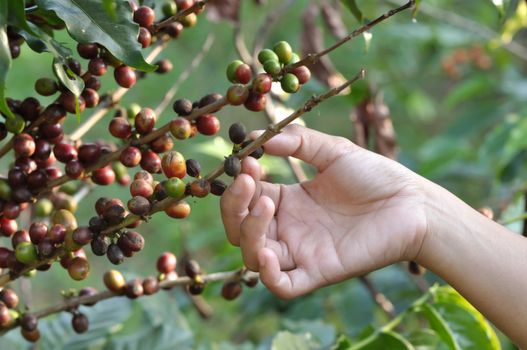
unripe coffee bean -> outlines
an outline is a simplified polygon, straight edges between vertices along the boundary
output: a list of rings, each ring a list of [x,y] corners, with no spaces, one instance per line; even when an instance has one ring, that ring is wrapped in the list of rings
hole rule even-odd
[[[69,266],[68,267],[68,273],[72,279],[76,280],[77,281],[84,280],[89,275],[90,267],[88,262],[85,258],[79,257],[75,257],[71,262]]]
[[[115,270],[111,270],[104,273],[103,280],[106,287],[111,291],[118,294],[122,294],[126,282],[123,275],[119,271]]]

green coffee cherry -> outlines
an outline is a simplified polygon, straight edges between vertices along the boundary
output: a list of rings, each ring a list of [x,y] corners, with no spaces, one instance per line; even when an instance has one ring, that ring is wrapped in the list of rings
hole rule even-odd
[[[167,17],[174,16],[177,12],[177,6],[175,2],[171,0],[168,0],[163,2],[162,9],[163,15]]]
[[[273,50],[275,52],[279,59],[281,63],[286,63],[290,62],[293,56],[293,52],[291,47],[289,43],[285,41],[280,41],[274,45]]]
[[[294,74],[288,73],[286,74],[285,74],[281,81],[281,86],[284,91],[288,93],[294,93],[298,91],[300,85],[298,79]]]
[[[28,242],[20,242],[16,247],[15,252],[15,256],[17,260],[25,264],[30,264],[35,261],[37,260],[37,252],[36,248],[32,243]]]
[[[266,62],[270,60],[279,61],[279,59],[276,53],[273,51],[269,49],[263,49],[258,55],[258,59],[259,61],[262,65]]]
[[[25,122],[23,118],[19,115],[18,114],[14,114],[15,118],[8,118],[5,123],[6,127],[6,129],[10,132],[14,134],[18,134],[22,132],[24,130],[25,126]]]
[[[165,182],[164,186],[165,192],[166,190],[167,195],[173,198],[180,198],[184,196],[186,186],[185,182],[180,179],[176,177],[172,177]]]
[[[235,83],[236,81],[236,71],[239,66],[243,64],[243,62],[239,60],[233,60],[228,66],[226,72],[227,77],[230,82]]]
[[[296,63],[300,61],[300,57],[297,55],[299,54],[293,53],[291,58],[290,61],[287,62],[287,64],[292,64]]]
[[[274,60],[269,60],[264,63],[264,70],[268,73],[274,76],[279,74],[281,71],[281,66],[279,62]]]
[[[35,205],[35,212],[36,216],[41,217],[46,217],[50,215],[53,209],[53,204],[50,199],[45,198],[41,198]]]

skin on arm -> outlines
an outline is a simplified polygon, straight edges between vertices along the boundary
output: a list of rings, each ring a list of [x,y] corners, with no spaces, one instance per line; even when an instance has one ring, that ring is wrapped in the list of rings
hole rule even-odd
[[[249,157],[242,162],[242,172],[221,198],[222,217],[229,242],[240,247],[244,261],[249,269],[259,271],[262,281],[273,293],[283,298],[292,298],[317,288],[363,274],[400,261],[415,260],[447,281],[512,339],[522,346],[527,346],[527,340],[522,321],[527,319],[527,279],[522,278],[523,267],[527,265],[527,240],[486,218],[444,189],[417,175],[398,163],[358,147],[346,139],[328,135],[296,125],[291,125],[265,145],[266,153],[279,156],[293,156],[315,166],[319,172],[312,180],[299,184],[288,185],[272,184],[260,180],[261,171],[257,161]]]

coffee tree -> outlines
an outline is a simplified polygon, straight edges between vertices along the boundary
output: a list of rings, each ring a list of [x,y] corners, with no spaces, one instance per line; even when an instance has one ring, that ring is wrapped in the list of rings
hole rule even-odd
[[[271,43],[267,38],[277,18],[295,2],[276,4],[255,36],[253,51],[247,48],[240,25],[241,1],[209,1],[191,0],[137,1],[7,0],[0,3],[0,109],[3,119],[0,125],[2,172],[0,180],[0,233],[5,237],[0,248],[0,327],[6,346],[25,348],[27,344],[14,334],[17,328],[25,341],[41,343],[42,348],[155,348],[192,347],[187,334],[181,340],[175,335],[185,327],[173,328],[152,321],[139,332],[127,334],[135,326],[127,299],[137,299],[144,309],[143,319],[153,310],[165,323],[174,300],[152,301],[161,294],[176,295],[190,303],[205,319],[211,311],[202,293],[217,283],[223,300],[236,300],[244,289],[257,286],[259,276],[241,266],[235,269],[205,272],[188,248],[181,249],[182,256],[166,249],[156,251],[157,259],[137,254],[155,238],[142,229],[155,217],[166,216],[172,226],[185,225],[193,207],[208,196],[221,196],[230,178],[239,175],[243,157],[261,158],[264,154],[263,144],[293,122],[334,96],[351,95],[355,100],[354,141],[366,148],[374,142],[376,152],[395,158],[394,135],[367,124],[377,118],[387,122],[386,107],[363,85],[351,85],[366,78],[365,70],[358,66],[350,77],[342,77],[333,67],[326,56],[358,36],[369,42],[372,28],[400,12],[408,20],[419,12],[414,0],[397,6],[372,20],[365,19],[355,1],[342,1],[361,24],[356,30],[343,33],[338,4],[326,2],[321,6],[327,25],[337,38],[329,47],[322,46],[313,18],[314,3],[306,7],[302,47],[281,39]],[[272,336],[273,349],[332,347],[336,349],[440,347],[459,349],[472,344],[480,349],[500,349],[499,338],[482,316],[457,293],[447,286],[427,286],[421,267],[411,261],[406,268],[420,287],[422,295],[396,315],[394,306],[368,275],[359,279],[387,323],[379,329],[369,328],[359,334],[324,338],[324,328],[293,329]],[[145,81],[173,72],[173,62],[181,56],[158,59],[167,48],[178,45],[178,39],[192,34],[207,16],[234,22],[235,33],[232,45],[239,57],[233,60],[219,58],[211,51],[212,34],[184,67],[157,106],[144,106],[140,99],[126,105],[123,101],[129,91],[140,90]],[[10,97],[11,89],[6,83],[11,66],[15,67],[22,50],[32,50],[51,62],[47,71],[23,77],[26,96],[20,99]],[[179,96],[178,89],[196,69],[211,60],[222,61],[223,69],[209,78],[223,82],[224,90],[211,93],[205,81],[194,96]],[[63,299],[48,306],[34,307],[32,300],[38,298],[39,277],[58,264],[69,276],[69,283],[53,288]],[[227,131],[221,161],[201,165],[194,150],[204,146],[201,140],[218,134],[221,128]],[[263,134],[251,140],[244,119],[225,126],[221,116],[233,109],[243,109],[245,114],[263,115],[268,126]],[[277,106],[283,105],[283,96],[297,94],[312,80],[312,75],[319,81],[316,94],[306,100],[294,99],[297,108],[278,118]],[[299,182],[306,178],[306,169],[290,158],[281,165]],[[123,273],[127,264],[136,259],[151,267],[151,275]],[[128,188],[121,197],[95,194],[103,186]],[[79,201],[90,203],[90,215],[80,215],[76,208]],[[81,284],[88,277],[98,280],[98,289]],[[162,122],[160,117],[170,105],[172,114]],[[90,139],[90,130],[96,128],[105,132]],[[482,55],[473,58],[484,68]],[[446,68],[455,74],[456,61]],[[258,0],[247,6],[264,6]],[[38,283],[29,284],[35,274]],[[372,142],[371,129],[377,132]]]

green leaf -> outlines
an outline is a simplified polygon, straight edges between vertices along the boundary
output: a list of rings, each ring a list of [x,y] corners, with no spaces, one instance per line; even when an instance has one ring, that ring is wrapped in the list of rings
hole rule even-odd
[[[423,328],[414,331],[407,335],[408,341],[414,345],[417,349],[422,350],[434,350],[439,348],[440,344],[442,344],[441,340],[433,329]]]
[[[419,8],[421,0],[415,0],[415,3],[414,8],[412,12],[412,15],[414,19],[415,19],[419,10]]]
[[[439,336],[446,344],[450,349],[457,350],[461,350],[461,349],[455,339],[452,331],[449,327],[449,325],[439,312],[432,306],[428,304],[422,306],[421,310],[424,314],[429,322],[431,328],[435,330]]]
[[[0,111],[8,118],[14,118],[13,114],[7,105],[5,98],[7,74],[11,66],[11,56],[9,48],[8,40],[5,26],[1,26],[0,29]],[[0,12],[4,9],[0,8]]]
[[[387,349],[394,350],[415,350],[412,344],[400,334],[391,331],[379,333],[376,337],[374,341],[357,348],[353,347],[351,349],[377,350],[383,350]]]
[[[116,18],[114,19],[108,12],[104,10],[103,5],[100,0],[38,0],[36,4],[48,10],[52,10],[66,23],[67,29],[71,36],[77,41],[81,43],[99,43],[107,49],[118,59],[128,65],[135,68],[146,71],[153,71],[156,67],[147,63],[144,59],[142,53],[141,46],[136,39],[138,34],[139,26],[132,21],[131,10],[128,3],[124,1],[116,1]]]
[[[362,13],[358,6],[357,5],[355,0],[341,0],[344,5],[353,15],[357,20],[360,23],[362,23],[363,17]]]
[[[345,335],[341,335],[331,349],[332,350],[346,350],[350,348],[352,344],[351,340],[346,336]]]
[[[7,0],[8,12],[8,23],[20,29],[30,32],[33,30],[30,28],[26,18],[25,11],[25,1],[17,0]]]
[[[301,350],[320,349],[318,342],[314,341],[309,333],[303,334],[295,334],[288,332],[279,332],[274,338],[271,346],[271,350]]]

